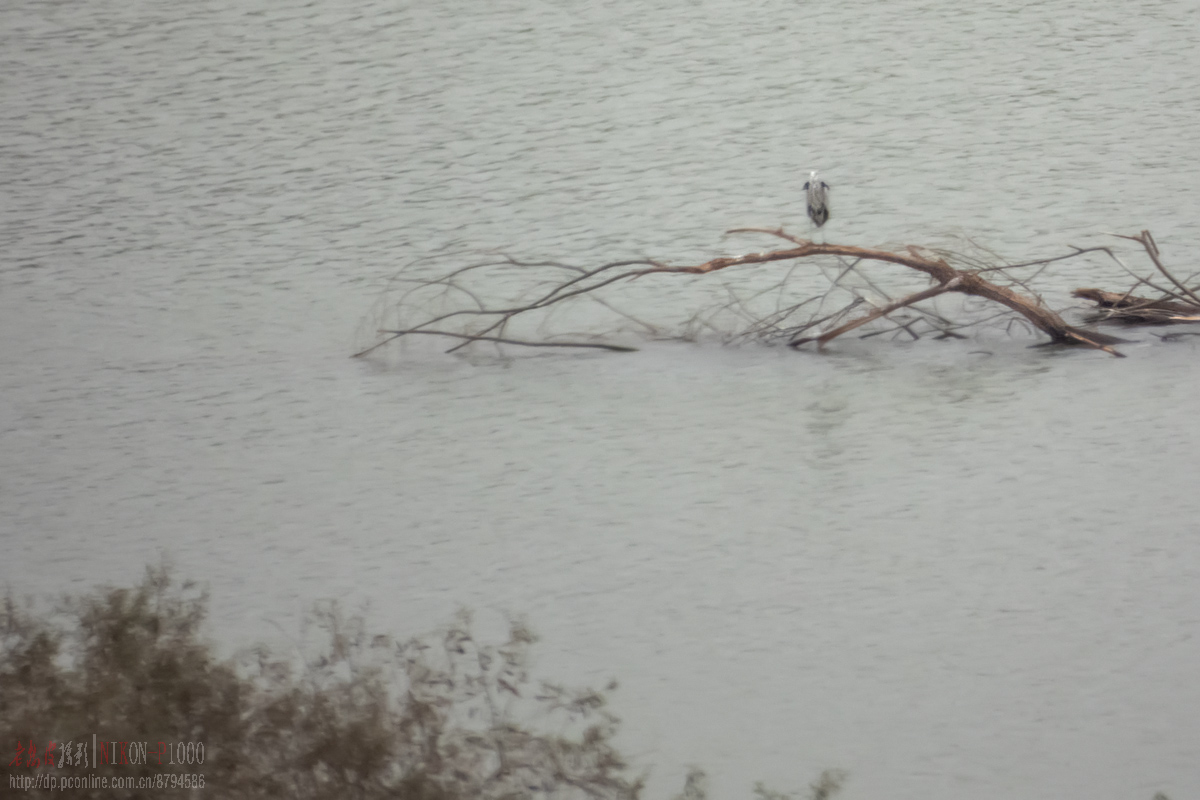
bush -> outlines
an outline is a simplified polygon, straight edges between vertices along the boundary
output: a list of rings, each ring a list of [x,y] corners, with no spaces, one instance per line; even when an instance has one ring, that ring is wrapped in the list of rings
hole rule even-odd
[[[323,646],[311,656],[280,660],[262,647],[239,663],[218,660],[200,634],[208,598],[191,584],[175,585],[166,568],[149,569],[140,587],[110,589],[66,602],[44,619],[6,599],[0,624],[0,736],[7,746],[34,744],[0,778],[94,774],[149,780],[151,788],[73,790],[73,796],[117,798],[159,797],[163,791],[152,783],[162,774],[203,773],[206,794],[226,798],[419,798],[423,800],[528,797],[636,798],[641,787],[610,743],[617,726],[601,692],[531,684],[526,666],[534,636],[520,624],[512,625],[507,643],[483,647],[471,637],[469,617],[462,615],[438,635],[401,643],[366,633],[361,620],[346,619],[332,603],[318,608],[313,619],[324,636]],[[85,770],[62,762],[63,744],[84,742],[89,760],[93,733],[101,738],[147,743],[148,764],[92,764]],[[203,742],[204,765],[160,765],[158,743]]]
[[[208,598],[191,583],[176,584],[165,567],[149,568],[139,587],[107,589],[68,601],[41,617],[8,597],[0,615],[0,743],[17,750],[0,781],[24,789],[32,780],[31,796],[50,794],[48,779],[72,780],[71,797],[157,798],[174,788],[199,788],[205,796],[225,798],[395,798],[433,800],[533,798],[615,800],[639,798],[643,786],[611,744],[618,722],[607,709],[605,692],[531,681],[527,664],[535,638],[523,624],[511,623],[507,642],[484,645],[472,638],[469,615],[463,613],[438,633],[402,642],[368,634],[361,619],[345,617],[334,603],[319,605],[310,619],[319,634],[316,648],[284,659],[261,647],[235,660],[219,660],[202,634]],[[841,776],[828,772],[811,791],[822,800],[836,791]],[[702,772],[692,772],[683,796],[704,797]],[[136,743],[124,750],[101,739],[146,743],[140,757]],[[109,779],[107,786],[79,786],[91,776]],[[773,800],[784,797],[759,787],[755,793]],[[202,763],[179,764],[185,754]]]

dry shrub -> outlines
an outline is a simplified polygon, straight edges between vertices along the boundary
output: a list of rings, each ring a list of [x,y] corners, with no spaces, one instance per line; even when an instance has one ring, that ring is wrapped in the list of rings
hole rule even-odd
[[[200,634],[208,599],[191,584],[176,585],[165,567],[151,568],[139,587],[109,589],[62,603],[53,613],[40,615],[8,598],[0,615],[0,739],[6,751],[0,785],[9,785],[9,776],[100,774],[150,778],[168,772],[205,773],[204,794],[225,798],[412,798],[416,800],[454,800],[458,798],[636,798],[641,787],[610,743],[618,721],[606,710],[604,693],[531,682],[527,664],[534,636],[518,623],[502,645],[476,643],[465,614],[438,634],[399,643],[367,634],[361,619],[347,619],[332,603],[318,608],[311,619],[323,642],[316,652],[282,659],[263,648],[237,660],[220,660]],[[43,760],[47,742],[85,742],[90,756],[93,732],[103,739],[149,742],[150,763],[84,767],[10,764],[17,743],[33,742]],[[204,765],[160,767],[154,749],[159,742],[205,742]],[[162,789],[70,789],[72,797],[161,798]]]
[[[573,800],[634,800],[644,786],[611,744],[619,721],[608,711],[605,691],[571,688],[530,678],[529,659],[535,636],[520,622],[511,623],[506,642],[490,645],[474,639],[466,612],[436,633],[402,642],[369,633],[360,617],[346,617],[333,602],[317,606],[309,620],[309,631],[291,656],[283,657],[262,646],[235,659],[220,659],[202,633],[208,597],[192,583],[177,584],[166,567],[149,568],[139,587],[105,589],[63,602],[46,614],[7,598],[0,610],[0,748],[7,749],[0,786],[41,775],[59,778],[58,791],[36,788],[24,793],[33,797],[60,794],[63,776],[100,776],[142,779],[155,788],[69,788],[74,798],[159,798],[189,791],[161,785],[161,779],[203,773],[204,785],[191,793],[216,798],[466,800]],[[94,734],[100,739],[147,743],[148,763],[62,765],[62,742],[84,743],[89,758]],[[204,764],[174,765],[159,762],[158,743],[203,742]],[[807,794],[821,800],[836,792],[844,775],[826,772]],[[703,772],[694,769],[681,796],[693,800],[705,798]],[[33,742],[41,765],[11,758],[17,745]],[[45,763],[47,741],[58,743],[55,764]],[[789,797],[759,786],[756,795],[773,800]]]

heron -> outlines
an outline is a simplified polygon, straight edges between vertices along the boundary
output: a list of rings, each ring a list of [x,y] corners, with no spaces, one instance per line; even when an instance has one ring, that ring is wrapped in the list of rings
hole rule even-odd
[[[828,197],[830,186],[817,178],[817,171],[811,171],[809,180],[804,184],[807,200],[807,213],[817,227],[823,226],[829,217]]]

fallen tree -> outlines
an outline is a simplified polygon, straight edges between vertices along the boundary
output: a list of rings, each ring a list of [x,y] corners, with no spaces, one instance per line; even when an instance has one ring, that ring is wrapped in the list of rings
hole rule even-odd
[[[637,348],[614,342],[603,334],[567,337],[546,330],[551,314],[576,301],[591,301],[656,338],[689,338],[687,333],[664,334],[662,328],[620,308],[610,295],[613,289],[653,276],[705,276],[738,267],[808,261],[816,263],[829,282],[825,291],[798,296],[793,292],[795,265],[783,278],[746,296],[728,287],[729,300],[693,315],[685,329],[717,329],[729,340],[755,340],[798,348],[813,342],[819,350],[837,337],[885,319],[890,325],[870,330],[862,336],[886,334],[964,338],[962,329],[997,319],[1024,325],[1045,335],[1050,343],[1097,349],[1121,357],[1113,345],[1124,341],[1086,326],[1099,322],[1151,323],[1200,321],[1200,287],[1191,288],[1166,270],[1150,232],[1120,237],[1142,243],[1158,275],[1139,277],[1109,247],[1073,248],[1066,254],[1017,264],[997,263],[995,258],[909,246],[902,252],[815,242],[790,235],[781,229],[739,228],[727,233],[763,235],[787,241],[790,247],[712,259],[697,265],[676,266],[650,259],[616,261],[591,269],[556,261],[524,262],[505,255],[432,276],[397,277],[402,292],[388,310],[396,322],[378,328],[379,340],[354,355],[363,356],[397,339],[433,336],[457,340],[446,352],[456,352],[474,343],[536,347],[566,347],[629,351]],[[1097,303],[1099,310],[1084,326],[1069,324],[1030,287],[1031,281],[1054,263],[1091,254],[1106,254],[1137,280],[1124,295],[1095,289],[1078,289],[1074,296]],[[924,275],[932,284],[894,298],[865,272],[867,264],[893,264]],[[928,302],[947,293],[976,298],[999,313],[964,313],[957,320],[946,317]],[[474,278],[504,274],[496,283],[517,284],[517,296],[502,302],[489,301],[490,287],[480,288]],[[721,313],[731,313],[740,320],[740,330],[719,329],[712,320]],[[1150,299],[1131,293],[1146,286],[1161,295]],[[766,309],[756,303],[765,296],[772,301]],[[529,321],[538,326],[533,335],[527,331]]]

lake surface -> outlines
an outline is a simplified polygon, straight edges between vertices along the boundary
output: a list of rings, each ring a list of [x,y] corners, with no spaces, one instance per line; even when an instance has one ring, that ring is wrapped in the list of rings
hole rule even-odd
[[[454,265],[482,250],[590,264],[647,256],[684,264],[764,245],[721,237],[732,226],[781,224],[806,235],[801,184],[815,168],[835,187],[827,241],[867,245],[962,245],[965,236],[1016,261],[1114,242],[1126,263],[1146,271],[1138,250],[1102,234],[1153,229],[1166,260],[1187,274],[1200,244],[1200,11],[1192,3],[1054,4],[631,2],[195,2],[186,4],[15,1],[0,6],[0,584],[41,597],[134,579],[163,555],[213,591],[213,619],[229,648],[278,637],[318,598],[370,604],[376,626],[404,635],[433,629],[464,605],[494,630],[505,613],[524,614],[541,636],[539,672],[566,682],[598,684],[617,676],[622,749],[651,773],[649,797],[673,796],[690,763],[709,770],[714,797],[749,796],[752,781],[798,789],[827,767],[849,770],[844,798],[1181,797],[1200,795],[1200,493],[1197,344],[1133,331],[1126,357],[1028,347],[1033,338],[992,333],[965,342],[845,340],[821,355],[755,346],[645,342],[641,352],[445,356],[425,346],[348,359],[371,338],[379,302],[400,267],[434,255]],[[1062,308],[1077,285],[1124,289],[1130,280],[1113,262],[1070,260],[1040,278],[1048,302]],[[717,285],[677,279],[635,286],[630,297],[655,317],[687,316]]]

